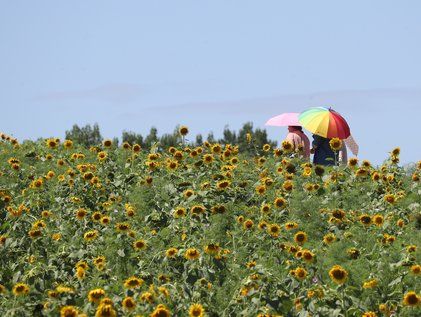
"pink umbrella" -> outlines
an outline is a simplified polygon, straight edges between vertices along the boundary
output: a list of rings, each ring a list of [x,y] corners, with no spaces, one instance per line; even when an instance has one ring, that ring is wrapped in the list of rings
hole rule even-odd
[[[272,126],[303,126],[299,123],[298,119],[299,113],[284,113],[282,114],[274,117],[268,120],[265,124],[265,125]]]

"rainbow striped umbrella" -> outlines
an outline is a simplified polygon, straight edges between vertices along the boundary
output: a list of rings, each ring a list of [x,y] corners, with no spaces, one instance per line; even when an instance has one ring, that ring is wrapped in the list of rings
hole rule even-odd
[[[317,135],[327,138],[332,138],[336,137],[340,139],[347,139],[350,135],[350,129],[345,119],[338,113],[330,108],[322,107],[315,107],[304,111],[300,114],[298,119],[301,124],[304,128]]]

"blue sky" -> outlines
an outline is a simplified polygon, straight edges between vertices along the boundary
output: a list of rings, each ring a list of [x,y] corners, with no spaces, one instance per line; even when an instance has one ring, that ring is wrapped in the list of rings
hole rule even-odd
[[[0,130],[22,139],[55,136],[64,137],[64,132],[74,124],[99,123],[105,137],[120,136],[122,130],[131,130],[145,134],[153,124],[160,133],[171,132],[177,123],[190,125],[193,134],[213,132],[218,136],[225,125],[237,130],[245,121],[253,121],[255,127],[262,127],[269,117],[287,111],[300,111],[312,106],[331,105],[349,121],[352,132],[361,147],[360,157],[379,163],[394,146],[401,146],[403,163],[421,160],[421,149],[419,121],[421,109],[421,1],[216,1],[155,1],[0,1]],[[286,129],[268,127],[270,138],[282,140]]]

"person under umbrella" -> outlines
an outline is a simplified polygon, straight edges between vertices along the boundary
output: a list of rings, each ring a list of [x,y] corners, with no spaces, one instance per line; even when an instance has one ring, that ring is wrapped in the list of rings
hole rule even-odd
[[[310,157],[310,142],[308,138],[304,133],[301,126],[288,126],[288,130],[289,132],[287,135],[285,140],[290,142],[294,147],[294,149],[302,149],[303,156],[307,161]]]
[[[296,150],[302,149],[303,157],[308,160],[310,157],[310,142],[308,138],[304,133],[302,129],[301,125],[298,120],[299,113],[284,113],[274,117],[268,120],[265,125],[272,126],[288,126],[288,133],[285,140],[290,142],[293,146],[295,151]]]
[[[313,159],[313,163],[317,165],[334,165],[338,160],[338,154],[333,151],[330,146],[330,139],[314,134],[313,133],[313,137],[311,153],[314,153]]]
[[[329,143],[332,138],[337,138],[343,140],[350,138],[350,129],[345,119],[338,113],[331,108],[321,107],[315,107],[304,111],[299,116],[299,121],[303,127],[313,133],[313,140],[312,144],[313,146],[311,152],[314,153],[313,161],[315,164],[326,165],[335,165],[339,160],[338,151],[333,151]],[[346,148],[343,146],[340,150],[342,160],[346,160],[345,155]]]

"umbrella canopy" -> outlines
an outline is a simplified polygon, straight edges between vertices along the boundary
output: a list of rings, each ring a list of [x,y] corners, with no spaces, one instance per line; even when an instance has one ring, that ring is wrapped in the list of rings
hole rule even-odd
[[[303,111],[299,116],[299,121],[304,128],[317,135],[327,138],[334,138],[345,139],[350,136],[350,129],[345,119],[338,113],[330,108],[322,107],[316,107]]]
[[[265,125],[270,126],[301,126],[301,125],[298,120],[299,114],[300,113],[284,113],[282,114],[269,119],[265,124]]]
[[[348,148],[350,148],[351,152],[355,155],[358,155],[359,149],[359,148],[358,144],[357,144],[351,134],[347,139],[344,140],[345,143]]]

